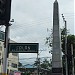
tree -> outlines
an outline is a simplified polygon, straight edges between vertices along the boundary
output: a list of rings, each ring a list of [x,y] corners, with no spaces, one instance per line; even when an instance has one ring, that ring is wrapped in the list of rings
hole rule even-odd
[[[69,72],[69,75],[71,75],[71,73],[70,72],[72,72],[72,53],[71,53],[71,43],[73,46],[74,57],[75,57],[75,35],[71,35],[71,34],[69,34],[67,35],[67,57],[68,57],[68,72]],[[63,59],[63,67],[64,67],[64,70],[63,71],[65,70],[65,28],[61,29],[61,41],[62,42],[61,45],[62,45],[62,51],[64,53],[64,55],[62,59]],[[46,44],[48,45],[48,47],[52,47],[52,40],[53,40],[53,38],[50,38],[52,36],[46,37]],[[68,32],[68,29],[67,32]],[[51,51],[51,52],[53,52]],[[65,73],[65,72],[64,72]],[[64,75],[65,75],[65,74]]]
[[[53,54],[52,53],[52,47],[53,35],[53,30],[51,29],[52,30],[47,29],[47,31],[49,34],[46,38],[45,44],[47,45],[50,50],[49,53]],[[50,34],[50,32],[51,32],[51,33]]]
[[[72,73],[72,58],[71,45],[72,43],[73,47],[74,56],[75,58],[75,35],[68,35],[67,38],[67,55],[68,67],[68,74],[71,75]],[[62,51],[65,55],[65,38],[63,38],[62,43]],[[63,56],[63,62],[64,60],[63,65],[65,69],[65,56]]]
[[[75,50],[75,35],[68,35],[67,38],[67,52],[70,56],[71,52],[71,44],[73,44],[73,50]],[[62,43],[62,50],[64,54],[65,52],[65,38],[63,38]]]
[[[50,69],[51,67],[51,62],[50,62],[46,59],[44,59],[43,62],[40,62],[40,60],[36,61],[35,61],[34,65],[36,66],[40,65],[38,66],[42,69]]]
[[[51,64],[47,59],[43,59],[45,60],[41,63],[41,68],[47,69],[51,69]]]
[[[34,66],[36,66],[40,65],[40,58],[36,59],[36,60],[34,64]]]
[[[22,67],[22,63],[20,61],[18,64],[19,67]]]

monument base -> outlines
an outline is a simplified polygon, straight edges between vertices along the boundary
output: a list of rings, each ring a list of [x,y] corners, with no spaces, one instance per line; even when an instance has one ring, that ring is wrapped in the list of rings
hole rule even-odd
[[[52,74],[50,75],[63,75],[62,68],[52,68]]]

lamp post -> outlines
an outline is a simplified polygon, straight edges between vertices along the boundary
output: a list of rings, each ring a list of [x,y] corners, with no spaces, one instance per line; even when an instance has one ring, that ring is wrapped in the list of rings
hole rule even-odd
[[[3,73],[6,75],[7,73],[7,58],[8,54],[6,53],[8,53],[8,49],[9,37],[9,26],[12,24],[10,23],[9,23],[4,26],[6,26],[5,33],[5,40],[4,47],[4,51],[3,64]],[[14,20],[9,21],[12,22],[14,22]]]

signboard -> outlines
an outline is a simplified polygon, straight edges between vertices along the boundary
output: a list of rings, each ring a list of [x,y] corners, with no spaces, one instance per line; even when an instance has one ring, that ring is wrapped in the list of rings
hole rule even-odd
[[[9,43],[8,45],[8,49],[9,53],[38,53],[38,43]]]
[[[4,41],[5,35],[6,34],[2,31],[0,31],[0,41]]]

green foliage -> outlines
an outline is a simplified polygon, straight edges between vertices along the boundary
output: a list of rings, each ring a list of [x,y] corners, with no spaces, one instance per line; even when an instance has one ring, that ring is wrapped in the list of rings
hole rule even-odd
[[[68,31],[67,29],[67,33],[68,35],[67,36],[67,52],[68,60],[67,58],[68,64],[67,62],[68,66],[68,71],[70,75],[72,74],[70,74],[72,71],[72,56],[71,47],[71,43],[73,45],[73,49],[74,55],[73,55],[75,58],[75,35],[68,34]],[[62,51],[64,54],[63,59],[62,57],[63,63],[63,69],[64,73],[63,71],[64,75],[65,75],[65,65],[66,67],[65,63],[66,65],[65,60],[65,28],[64,28],[62,29],[61,30],[61,41]],[[46,38],[46,44],[50,47],[52,47],[52,43],[53,37],[51,37],[51,34],[50,36]],[[50,46],[50,44],[51,44],[51,45]]]
[[[48,63],[50,62],[46,59],[45,58],[41,65],[41,68],[48,69],[52,68],[51,67],[51,63]]]
[[[67,58],[68,64],[67,62],[68,66],[68,71],[69,75],[72,73],[72,58],[71,45],[72,43],[73,47],[74,56],[75,58],[75,35],[68,35],[67,38]],[[62,43],[62,50],[65,55],[65,39],[66,38],[63,38]],[[63,66],[65,70],[65,65],[66,67],[65,62],[65,56],[63,58]]]
[[[71,54],[71,44],[73,44],[73,49],[75,54],[75,35],[68,35],[67,38],[67,48],[68,54]],[[63,38],[62,43],[62,50],[64,54],[65,52],[65,38]]]
[[[39,64],[40,68],[46,69],[50,69],[52,65],[51,62],[50,62],[46,59],[44,59],[43,62],[40,63],[40,59],[39,61],[35,61],[34,65],[37,66],[38,66]]]
[[[68,36],[67,34],[67,58],[68,64],[67,62],[68,66],[68,74],[71,75],[72,71],[72,56],[71,47],[71,43],[73,45],[73,49],[74,55],[75,57],[75,35],[73,35],[69,34]],[[61,36],[62,48],[62,52],[65,54],[66,54],[65,51],[65,34],[64,29],[61,34],[63,34]],[[66,63],[65,59],[65,55],[64,55],[62,59],[63,61],[63,71],[64,75],[65,75],[66,71],[65,68],[66,64],[65,61]]]
[[[19,62],[18,67],[22,67],[22,63]]]
[[[46,37],[46,42],[44,43],[48,45],[48,48],[51,47],[52,47],[53,35],[53,30],[51,28],[51,34],[48,35],[50,36]],[[47,31],[48,32],[48,28]],[[50,33],[50,30],[49,32]]]
[[[36,65],[40,64],[40,58],[37,58],[39,59],[35,61],[34,66],[38,66]]]
[[[71,44],[73,44],[74,56],[75,54],[75,35],[67,35],[67,49],[69,54],[71,54]],[[62,51],[65,55],[65,28],[64,28],[62,29],[61,30],[61,37],[62,47]],[[52,38],[53,33],[52,33],[47,37],[46,38],[46,42],[44,43],[48,45],[48,49],[50,47],[52,47],[52,43],[53,37]],[[68,31],[67,29],[67,33],[70,33]],[[50,52],[52,52],[51,50]]]

